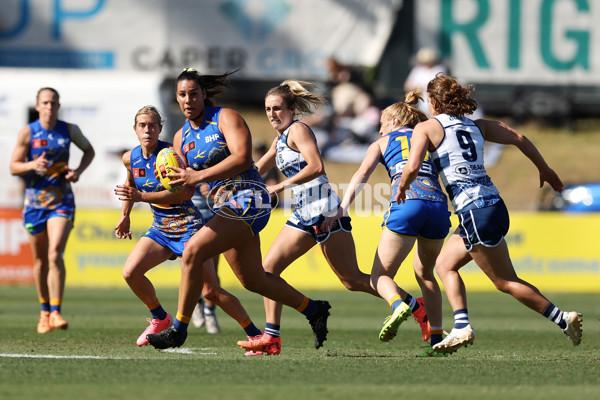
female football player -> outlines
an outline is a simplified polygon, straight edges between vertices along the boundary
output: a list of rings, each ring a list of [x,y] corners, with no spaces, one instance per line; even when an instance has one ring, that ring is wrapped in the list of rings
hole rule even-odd
[[[73,227],[75,206],[71,183],[76,183],[95,157],[95,152],[91,144],[77,125],[58,120],[58,113],[60,106],[58,92],[52,88],[46,87],[38,90],[35,108],[40,118],[26,126],[19,132],[10,163],[10,174],[21,176],[25,183],[25,199],[23,218],[33,255],[33,274],[41,309],[37,332],[41,334],[47,333],[54,329],[68,329],[68,324],[62,316],[61,310],[65,284],[66,272],[63,255],[69,235]],[[70,143],[74,144],[84,152],[78,167],[74,169],[68,167]]]
[[[174,148],[189,166],[185,169],[175,168],[177,172],[169,174],[175,183],[193,188],[201,182],[208,182],[217,213],[209,222],[196,232],[188,242],[182,256],[182,274],[179,293],[178,314],[172,327],[160,333],[148,335],[149,342],[156,348],[177,347],[184,343],[191,316],[200,294],[203,283],[203,263],[215,255],[222,253],[235,274],[245,288],[294,308],[306,316],[313,330],[315,338],[315,349],[321,347],[326,338],[330,304],[325,301],[315,301],[303,295],[279,277],[266,273],[262,266],[259,233],[267,224],[270,214],[270,197],[252,160],[252,144],[250,132],[244,119],[232,109],[213,106],[212,98],[225,87],[228,74],[217,76],[201,76],[195,69],[187,68],[176,79],[176,97],[182,112],[187,119],[184,125],[174,136]]]
[[[484,167],[484,141],[516,146],[539,170],[540,187],[547,181],[555,191],[562,191],[563,184],[557,174],[548,165],[535,146],[523,135],[499,121],[480,119],[474,121],[464,116],[476,111],[477,103],[471,96],[471,87],[464,87],[451,77],[439,73],[427,86],[429,111],[432,119],[419,124],[414,130],[411,151],[403,172],[397,197],[398,202],[405,202],[412,183],[418,175],[428,151],[439,172],[460,224],[445,245],[437,260],[437,269],[454,313],[455,324],[449,335],[433,347],[436,352],[452,353],[461,347],[473,343],[475,335],[469,321],[465,285],[458,271],[472,259],[490,279],[498,290],[509,294],[526,306],[549,319],[559,326],[574,346],[580,344],[582,336],[582,317],[578,312],[563,312],[542,295],[536,287],[518,277],[511,261],[505,237],[509,226],[509,216],[505,205]]]
[[[123,277],[134,293],[147,307],[151,315],[148,319],[149,325],[138,338],[136,342],[139,347],[149,344],[146,335],[162,331],[172,325],[173,319],[163,308],[157,297],[154,286],[145,275],[149,270],[169,259],[180,257],[188,240],[202,227],[203,221],[199,212],[192,202],[193,188],[185,186],[179,194],[167,191],[155,177],[154,170],[157,155],[162,149],[171,147],[170,143],[159,140],[163,121],[157,109],[151,106],[140,108],[135,117],[134,130],[141,144],[123,155],[123,162],[127,170],[127,182],[123,185],[118,185],[115,192],[123,202],[121,217],[115,228],[115,236],[122,239],[131,238],[130,223],[130,213],[135,202],[149,202],[153,217],[152,226],[140,239],[131,252],[123,269]],[[211,299],[240,324],[248,336],[260,336],[262,332],[255,326],[237,298],[220,287],[211,258],[204,263],[204,277],[203,294],[205,298]]]

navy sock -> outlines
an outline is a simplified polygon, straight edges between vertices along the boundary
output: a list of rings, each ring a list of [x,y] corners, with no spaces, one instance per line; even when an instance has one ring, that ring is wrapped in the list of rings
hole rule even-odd
[[[270,323],[266,323],[265,328],[265,333],[266,333],[273,337],[279,337],[280,335],[280,325]]]
[[[306,307],[301,313],[307,317],[309,319],[316,313],[317,309],[317,304],[314,300],[310,299],[308,300],[308,304]]]
[[[408,293],[404,301],[410,308],[413,313],[416,311],[420,308],[420,306],[417,302],[415,298],[409,294]]]
[[[214,315],[216,310],[216,306],[207,306],[205,303],[204,308],[204,314],[207,315]]]
[[[562,329],[566,328],[567,324],[563,317],[563,312],[552,303],[550,302],[546,309],[544,310],[543,315],[547,318],[552,321],[556,324]]]
[[[160,304],[159,306],[151,310],[150,310],[152,317],[152,319],[157,319],[162,320],[166,318],[167,314],[166,312]]]
[[[256,327],[252,321],[249,325],[243,328],[245,332],[248,337],[253,337],[262,335],[262,334],[261,330]]]
[[[459,309],[455,311],[454,312],[454,319],[455,321],[454,328],[459,329],[461,329],[469,325],[468,311],[467,308],[463,308],[465,309]]]

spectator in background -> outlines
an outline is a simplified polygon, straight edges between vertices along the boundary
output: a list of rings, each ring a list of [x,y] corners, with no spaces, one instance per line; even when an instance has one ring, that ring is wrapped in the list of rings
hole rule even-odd
[[[325,158],[335,161],[354,161],[358,162],[362,160],[370,143],[377,138],[379,125],[380,111],[373,103],[372,96],[359,79],[356,72],[351,67],[343,65],[333,58],[329,58],[328,63],[330,71],[330,90],[328,96],[331,102],[332,119],[330,137],[327,148],[322,150]],[[309,120],[307,123],[312,126]]]
[[[77,182],[94,158],[95,152],[92,146],[77,125],[58,120],[58,113],[60,106],[58,92],[52,88],[46,87],[38,90],[35,108],[39,115],[38,119],[20,130],[10,163],[10,174],[23,177],[25,184],[25,201],[23,213],[24,226],[27,230],[33,256],[33,273],[41,309],[37,332],[41,334],[47,333],[54,329],[68,329],[68,324],[61,315],[61,308],[65,285],[66,272],[63,256],[68,238],[73,226],[75,211],[75,204],[70,182]],[[84,152],[78,167],[74,169],[68,168],[70,143],[74,144]]]
[[[423,99],[419,102],[418,107],[425,115],[429,117],[429,113],[427,99],[427,85],[436,75],[438,73],[448,74],[449,68],[445,64],[441,62],[437,53],[435,50],[429,47],[422,47],[417,51],[415,58],[415,64],[411,70],[404,84],[404,89],[406,93],[416,89],[419,89]]]
[[[406,92],[416,89],[420,90],[423,100],[419,102],[418,107],[426,116],[430,117],[427,99],[427,86],[430,81],[435,78],[438,73],[448,74],[449,70],[448,66],[440,60],[437,53],[434,49],[427,47],[421,47],[418,51],[415,57],[416,64],[410,72],[404,84],[404,88]],[[485,167],[491,167],[496,164],[505,146],[499,143],[485,142],[485,149],[486,156],[485,163]],[[484,113],[480,104],[478,108],[465,117],[475,120],[484,118]]]

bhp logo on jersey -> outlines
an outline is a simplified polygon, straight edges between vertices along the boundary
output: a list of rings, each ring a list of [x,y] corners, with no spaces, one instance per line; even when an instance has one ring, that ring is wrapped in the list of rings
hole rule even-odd
[[[262,216],[269,214],[271,211],[271,197],[267,188],[263,182],[253,181],[247,181],[239,182],[227,181],[220,185],[214,186],[208,196],[212,201],[210,207],[215,214],[225,207],[234,212],[236,215],[229,213],[221,213],[222,216],[235,219],[239,218],[250,221]]]
[[[213,134],[215,135],[210,135],[205,137],[205,142],[207,143],[211,143],[209,142],[215,141],[219,139],[219,135],[217,134]]]

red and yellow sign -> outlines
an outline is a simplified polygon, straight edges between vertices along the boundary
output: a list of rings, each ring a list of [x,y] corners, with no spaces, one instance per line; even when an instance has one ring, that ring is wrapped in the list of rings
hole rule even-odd
[[[0,283],[33,283],[32,262],[32,255],[27,232],[23,226],[21,209],[0,209]]]

